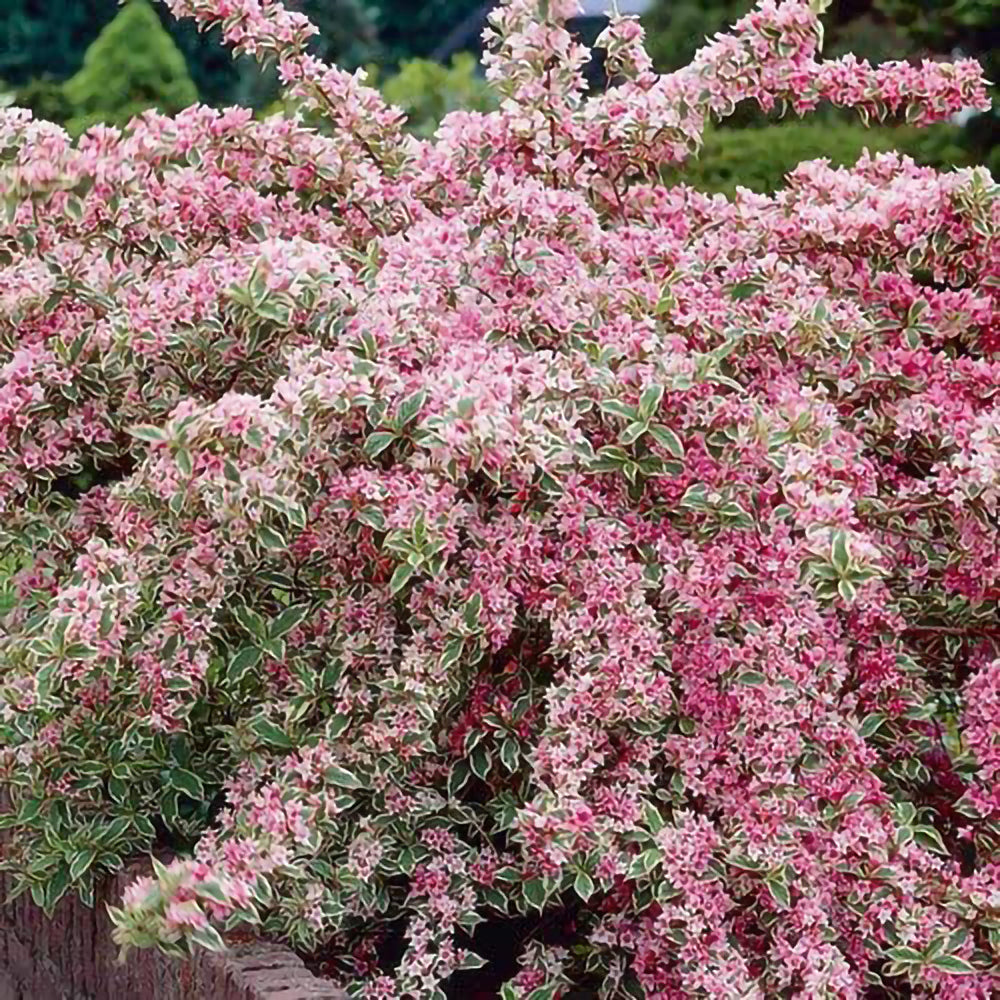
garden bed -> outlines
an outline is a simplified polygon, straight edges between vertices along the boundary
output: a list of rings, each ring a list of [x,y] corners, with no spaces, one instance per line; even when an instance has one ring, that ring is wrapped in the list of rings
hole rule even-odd
[[[0,1000],[208,1000],[343,1000],[343,992],[313,975],[293,951],[265,942],[233,942],[227,955],[202,952],[190,961],[180,962],[155,951],[135,951],[120,965],[105,904],[120,899],[122,888],[142,872],[138,864],[106,883],[93,910],[71,895],[65,896],[50,919],[25,895],[0,909]],[[8,879],[0,877],[0,889],[5,899],[10,888]]]

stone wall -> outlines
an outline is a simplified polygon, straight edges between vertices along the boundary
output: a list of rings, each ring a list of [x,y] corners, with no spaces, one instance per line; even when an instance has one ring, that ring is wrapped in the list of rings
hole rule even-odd
[[[182,963],[152,951],[132,952],[124,964],[118,963],[105,903],[118,901],[123,887],[142,871],[138,866],[108,881],[94,910],[85,906],[73,896],[65,897],[50,919],[25,895],[0,909],[0,1000],[344,1000],[344,993],[312,975],[296,955],[283,947],[262,943],[233,943],[227,955],[204,954]],[[0,877],[0,902],[8,896],[9,884]]]

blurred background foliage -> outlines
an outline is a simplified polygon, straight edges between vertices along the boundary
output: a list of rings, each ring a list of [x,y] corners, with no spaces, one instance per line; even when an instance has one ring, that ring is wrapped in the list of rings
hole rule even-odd
[[[122,127],[145,109],[154,106],[167,113],[175,113],[196,102],[199,96],[182,53],[164,29],[156,13],[145,0],[131,0],[86,50],[82,67],[62,85],[62,92],[72,114],[67,123],[70,132],[79,133],[97,121]]]
[[[213,33],[200,34],[190,22],[175,22],[160,4],[131,0],[120,8],[116,0],[0,0],[0,95],[78,134],[99,120],[121,126],[146,107],[173,112],[199,99],[213,105],[244,104],[264,113],[292,111],[279,104],[276,80],[248,60],[232,60]],[[366,66],[389,100],[406,110],[414,133],[430,136],[446,113],[457,109],[488,110],[496,105],[478,66],[478,43],[491,2],[470,0],[286,0],[318,24],[317,54],[351,68]],[[865,147],[875,151],[898,149],[926,164],[944,168],[985,162],[1000,177],[1000,117],[994,112],[920,131],[895,124],[866,129],[857,121],[829,108],[806,120],[776,120],[747,106],[725,124],[711,129],[700,158],[683,170],[683,178],[706,190],[730,192],[739,184],[765,193],[779,186],[785,173],[803,159],[825,157],[838,164],[854,162]],[[836,0],[826,16],[828,55],[851,51],[872,61],[976,55],[984,64],[990,79],[1000,78],[1000,0]],[[642,16],[657,69],[668,71],[684,66],[704,39],[724,29],[750,8],[752,0],[633,0],[646,9]],[[592,16],[574,23],[584,40],[592,43],[603,23]],[[594,86],[605,86],[598,63],[587,73]]]

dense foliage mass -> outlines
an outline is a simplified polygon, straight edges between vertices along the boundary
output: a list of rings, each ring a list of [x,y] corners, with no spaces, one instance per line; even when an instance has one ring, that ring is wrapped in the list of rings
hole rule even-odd
[[[843,168],[805,162],[777,195],[708,196],[661,178],[696,148],[707,124],[746,98],[807,112],[821,100],[922,125],[986,102],[978,66],[819,60],[821,0],[766,0],[676,74],[654,75],[636,21],[616,17],[601,39],[620,85],[586,100],[580,71],[588,55],[563,28],[574,0],[509,0],[492,15],[488,73],[504,98],[497,112],[451,114],[432,141],[412,137],[377,93],[308,53],[309,23],[272,0],[168,0],[173,11],[219,27],[238,51],[275,60],[292,99],[328,120],[327,134],[239,109],[144,115],[125,132],[96,126],[74,146],[59,128],[10,109],[1,115],[0,536],[18,599],[0,634],[0,780],[10,801],[4,866],[45,906],[158,841],[195,850],[132,887],[114,915],[122,946],[221,947],[224,928],[247,921],[325,959],[359,997],[462,997],[478,964],[506,998],[554,999],[574,986],[603,997],[992,997],[1000,954],[1000,537],[1000,191],[983,168],[940,174],[888,153]],[[491,953],[496,941],[516,943],[515,964]]]

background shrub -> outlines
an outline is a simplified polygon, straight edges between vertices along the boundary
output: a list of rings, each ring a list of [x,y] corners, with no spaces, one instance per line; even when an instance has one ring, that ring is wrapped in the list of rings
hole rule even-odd
[[[396,74],[387,78],[380,88],[388,101],[406,111],[409,127],[415,134],[425,137],[432,135],[441,121],[448,113],[458,110],[490,111],[497,106],[496,96],[480,72],[477,60],[469,53],[459,53],[446,65],[423,59],[404,60]]]
[[[155,108],[165,113],[174,113],[196,102],[199,97],[187,69],[183,55],[163,28],[157,15],[146,0],[129,0],[118,15],[101,33],[86,52],[83,68],[65,83],[65,95],[75,111],[68,128],[77,134],[98,121],[121,126],[146,109]]]
[[[36,117],[64,125],[75,113],[74,107],[66,94],[64,84],[49,75],[30,80],[22,86],[15,89],[12,94],[14,102],[17,106],[30,109]]]
[[[866,149],[873,153],[897,150],[913,157],[918,163],[942,169],[970,164],[971,154],[961,143],[960,129],[946,124],[924,129],[871,127],[839,121],[789,121],[783,123],[743,129],[717,128],[708,131],[702,150],[679,170],[667,171],[666,176],[675,181],[683,181],[707,192],[733,194],[738,186],[762,193],[772,193],[784,185],[787,174],[803,161],[822,158],[837,166],[854,165]]]

